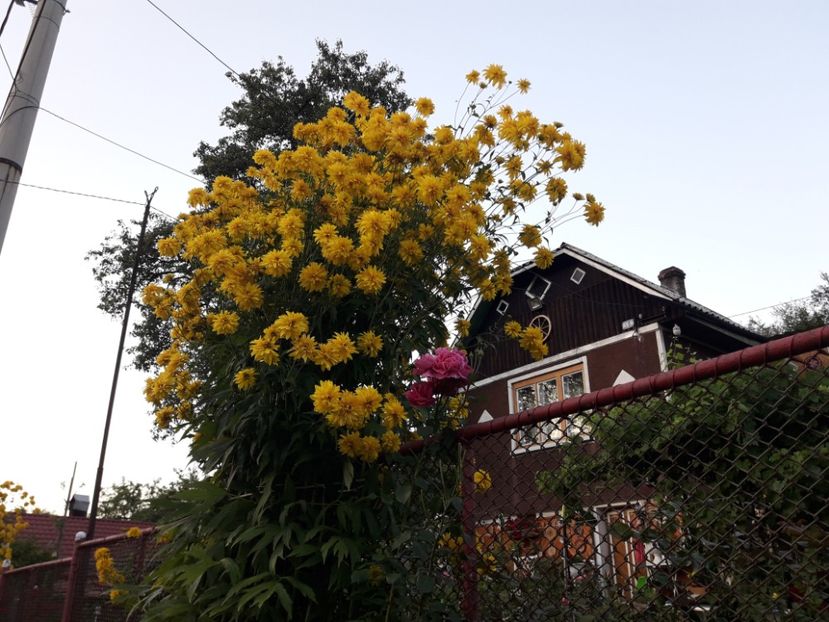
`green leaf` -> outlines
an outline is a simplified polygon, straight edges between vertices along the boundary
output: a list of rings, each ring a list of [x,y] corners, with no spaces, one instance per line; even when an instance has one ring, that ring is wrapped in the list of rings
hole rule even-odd
[[[399,503],[404,504],[408,502],[411,496],[412,490],[412,485],[407,482],[401,482],[396,485],[395,491],[395,495]]]
[[[346,489],[350,491],[354,476],[354,468],[353,463],[349,460],[345,460],[343,464],[343,482]]]

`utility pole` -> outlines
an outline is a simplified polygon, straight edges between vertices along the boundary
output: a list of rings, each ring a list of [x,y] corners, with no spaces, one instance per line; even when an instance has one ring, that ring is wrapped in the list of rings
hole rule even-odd
[[[150,212],[152,199],[158,190],[157,186],[152,193],[145,192],[146,202],[132,270],[124,312],[120,337],[104,429],[98,467],[91,506],[86,539],[94,539],[104,464],[112,415],[116,393],[123,351],[129,322],[130,311],[132,306],[134,293],[144,251],[144,239]]]
[[[0,120],[0,253],[2,248],[11,213],[32,133],[61,22],[66,10],[66,0],[38,0],[36,9],[20,62],[14,77]]]

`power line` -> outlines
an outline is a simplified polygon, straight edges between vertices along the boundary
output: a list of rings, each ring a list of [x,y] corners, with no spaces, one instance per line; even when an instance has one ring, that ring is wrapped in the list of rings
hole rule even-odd
[[[0,45],[0,54],[1,54],[9,73],[11,79],[14,81],[14,73],[6,56],[5,52],[2,47],[2,45]]]
[[[98,133],[45,108],[38,106],[39,109],[48,114],[111,144],[129,152],[153,163],[194,180],[200,183],[204,183],[204,180],[189,174],[176,168],[154,159]]]
[[[240,75],[236,71],[220,58],[205,45],[180,24],[177,22],[169,15],[165,12],[151,0],[146,1],[157,10],[189,37],[232,73],[238,77]]]
[[[743,312],[729,316],[729,318],[733,318],[769,309],[778,307],[784,305],[802,301],[806,300],[811,298],[811,296],[803,296],[795,299],[770,305],[764,307]]]
[[[0,183],[15,184],[26,187],[55,192],[59,193],[98,199],[127,204],[144,206],[146,202],[141,202],[123,199],[96,194],[69,190],[21,182],[17,181],[6,180]],[[156,207],[151,207],[151,209],[159,213],[172,220],[177,220],[168,213]]]

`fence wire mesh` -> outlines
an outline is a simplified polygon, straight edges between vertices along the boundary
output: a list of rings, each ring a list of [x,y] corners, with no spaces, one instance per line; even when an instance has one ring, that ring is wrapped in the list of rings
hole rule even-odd
[[[0,579],[0,619],[4,622],[22,622],[27,621],[60,622],[68,583],[70,559],[64,559],[34,565],[5,573]]]
[[[829,370],[829,357],[823,349],[646,395],[469,438],[465,443],[462,523],[446,538],[462,581],[463,612],[471,620],[829,620]],[[530,386],[537,399],[546,390],[547,379]]]
[[[71,621],[122,622],[140,618],[136,616],[129,616],[132,592],[140,588],[143,579],[157,561],[158,544],[155,531],[148,528],[135,537],[120,535],[84,543],[76,549],[75,560],[77,566],[73,580],[74,590],[72,600]]]

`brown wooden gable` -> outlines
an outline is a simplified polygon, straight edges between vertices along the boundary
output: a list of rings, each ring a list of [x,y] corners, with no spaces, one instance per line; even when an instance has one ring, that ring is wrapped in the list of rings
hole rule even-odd
[[[636,319],[640,325],[666,318],[670,302],[647,293],[623,280],[567,255],[559,254],[551,267],[545,270],[533,268],[515,276],[511,295],[480,306],[474,319],[473,337],[480,335],[483,342],[495,343],[495,347],[484,347],[476,376],[481,379],[531,363],[532,359],[526,352],[520,349],[516,340],[505,338],[502,325],[511,318],[526,326],[537,314],[547,315],[553,328],[547,342],[550,356],[615,336],[623,332],[622,323],[629,319]],[[538,310],[531,310],[526,292],[535,275],[546,278],[551,284]],[[579,284],[572,282],[571,277],[576,268],[584,269],[585,275]],[[503,316],[497,312],[498,300],[505,300],[510,306]]]

